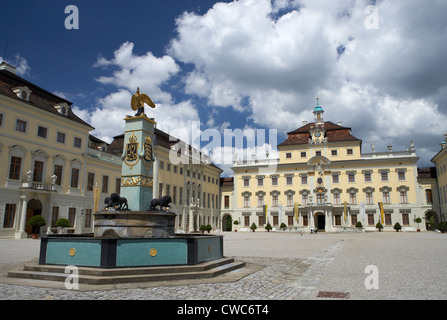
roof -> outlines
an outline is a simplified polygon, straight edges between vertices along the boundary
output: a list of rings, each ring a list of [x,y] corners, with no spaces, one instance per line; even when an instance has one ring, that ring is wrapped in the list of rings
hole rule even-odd
[[[429,167],[427,168],[418,168],[417,171],[418,175],[417,178],[420,179],[433,179],[437,177],[436,167]]]
[[[227,178],[223,177],[225,178],[220,178],[220,186],[223,187],[233,187],[234,185],[234,177],[225,177]]]
[[[333,123],[329,121],[325,121],[322,128],[326,131],[325,136],[328,142],[357,141],[361,142],[362,141],[351,134],[351,128],[341,126]],[[316,125],[315,123],[309,123],[295,130],[288,133],[288,138],[278,146],[298,145],[303,144],[308,144],[311,137],[310,132]]]
[[[67,115],[61,114],[54,106],[64,103],[71,107],[72,102],[62,98],[26,80],[7,70],[0,70],[0,94],[37,108],[46,111],[63,118],[68,119],[82,125],[87,126],[91,129],[95,129],[92,126],[74,114],[71,108],[69,108]],[[14,91],[15,88],[27,86],[31,91],[29,101],[19,98]]]

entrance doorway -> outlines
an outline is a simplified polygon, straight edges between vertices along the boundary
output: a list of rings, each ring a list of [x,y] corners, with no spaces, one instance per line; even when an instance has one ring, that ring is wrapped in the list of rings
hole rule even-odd
[[[32,233],[32,228],[28,223],[31,218],[36,215],[41,215],[42,213],[42,205],[40,201],[36,199],[31,199],[27,204],[27,213],[26,217],[25,232],[29,235],[33,234]]]
[[[232,218],[230,214],[225,214],[222,218],[222,231],[226,231],[231,232],[232,230]]]
[[[319,212],[321,213],[315,213],[315,225],[319,232],[320,231],[324,231],[325,229],[325,217],[324,213]]]

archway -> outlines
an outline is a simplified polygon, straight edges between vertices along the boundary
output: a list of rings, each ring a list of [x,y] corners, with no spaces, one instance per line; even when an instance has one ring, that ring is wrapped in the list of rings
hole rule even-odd
[[[41,215],[42,213],[42,205],[40,201],[36,199],[31,199],[27,204],[27,212],[26,217],[25,232],[29,235],[33,234],[32,233],[32,228],[28,223],[31,218],[36,215]]]
[[[222,231],[232,232],[232,218],[230,214],[224,214],[222,218]]]
[[[319,231],[324,231],[325,229],[325,223],[326,225],[325,218],[325,214],[321,212],[317,212],[314,217],[315,221],[314,220],[315,226],[318,230]]]
[[[429,211],[425,213],[425,218],[426,230],[433,230],[435,229],[439,222],[438,214],[434,211]]]

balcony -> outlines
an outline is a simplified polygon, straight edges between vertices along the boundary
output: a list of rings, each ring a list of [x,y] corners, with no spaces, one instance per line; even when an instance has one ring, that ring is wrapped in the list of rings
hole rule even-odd
[[[28,172],[27,173],[27,179],[22,181],[21,184],[20,188],[23,189],[29,189],[41,191],[48,191],[55,192],[57,191],[55,187],[57,178],[57,176],[55,175],[51,177],[52,181],[50,182],[46,182],[32,181],[32,172],[30,171]]]

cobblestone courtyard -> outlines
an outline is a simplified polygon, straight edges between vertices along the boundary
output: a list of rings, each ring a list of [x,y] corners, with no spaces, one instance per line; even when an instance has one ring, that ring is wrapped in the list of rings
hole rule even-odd
[[[15,264],[37,258],[40,240],[0,240],[0,299],[33,299],[54,300],[63,299],[76,300],[123,299],[176,300],[180,299],[203,300],[230,300],[287,300],[294,299],[307,300],[339,298],[344,299],[422,299],[445,300],[447,296],[447,235],[433,232],[412,233],[408,232],[356,233],[332,234],[327,233],[311,234],[250,232],[224,233],[224,245],[225,255],[247,262],[247,267],[254,268],[255,272],[237,281],[206,283],[180,283],[138,284],[109,287],[80,287],[80,290],[66,290],[63,284],[51,283],[51,287],[42,282],[26,280],[18,281],[4,276]],[[365,285],[365,280],[373,274],[364,272],[368,266],[376,267],[375,279],[378,289],[368,289]]]

